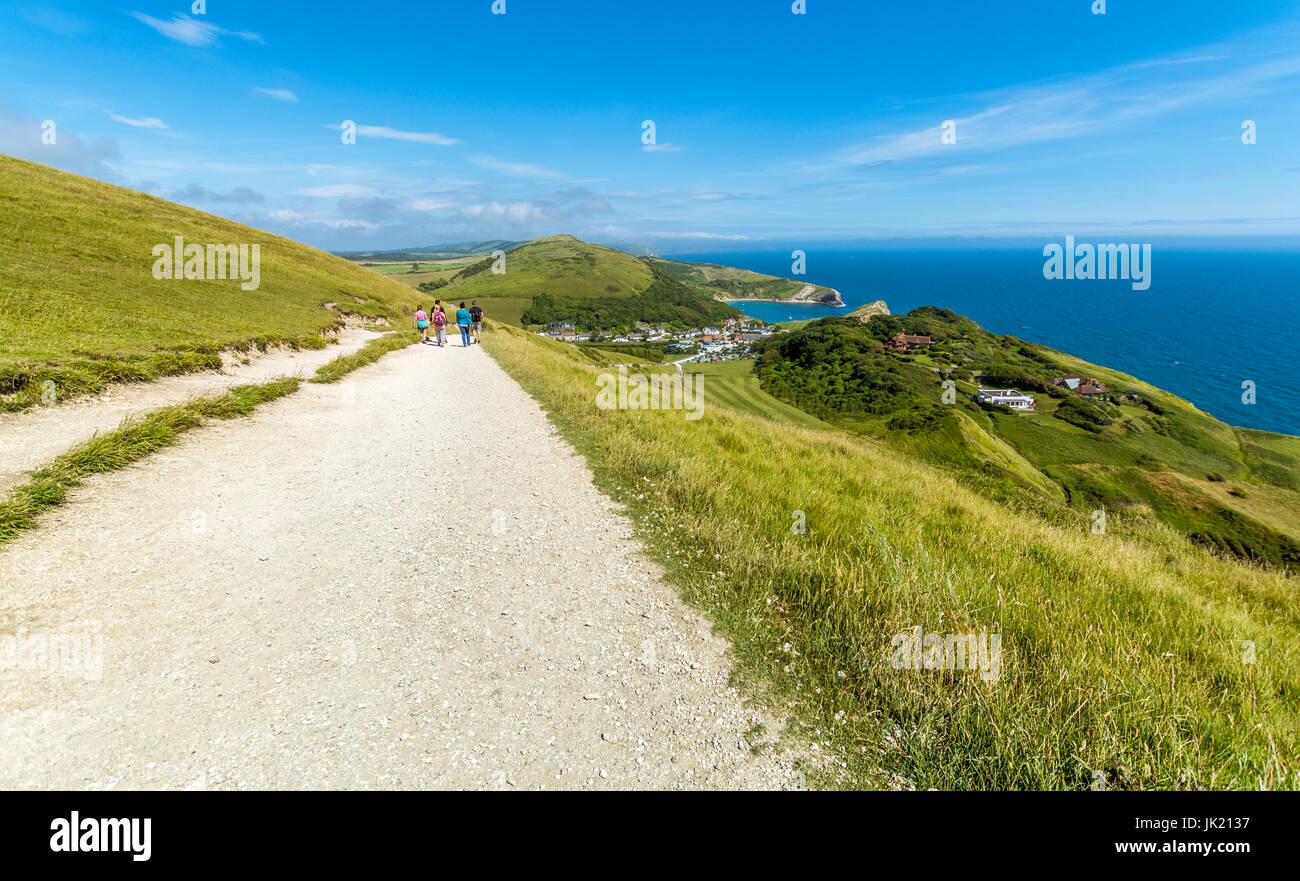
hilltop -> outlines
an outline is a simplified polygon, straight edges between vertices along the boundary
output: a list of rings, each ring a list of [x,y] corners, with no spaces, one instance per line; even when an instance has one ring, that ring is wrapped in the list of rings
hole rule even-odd
[[[492,316],[508,304],[516,309],[521,324],[542,324],[558,320],[574,320],[580,329],[603,329],[629,326],[641,321],[679,327],[705,324],[741,314],[736,309],[716,301],[712,295],[676,279],[654,261],[586,242],[569,235],[556,235],[529,242],[505,253],[502,272],[492,271],[496,261],[491,256],[459,272],[438,293],[443,299],[457,301],[477,299]]]
[[[318,348],[348,320],[388,324],[408,313],[416,296],[411,289],[338,257],[269,233],[148,195],[11,157],[0,155],[0,196],[6,222],[0,228],[0,409],[23,409],[39,400],[44,381],[56,381],[61,396],[96,390],[112,379],[133,380],[220,366],[219,352],[225,348],[281,344]],[[172,246],[179,235],[185,243],[200,245],[259,245],[259,284],[255,290],[244,290],[239,279],[155,278],[156,246]]]

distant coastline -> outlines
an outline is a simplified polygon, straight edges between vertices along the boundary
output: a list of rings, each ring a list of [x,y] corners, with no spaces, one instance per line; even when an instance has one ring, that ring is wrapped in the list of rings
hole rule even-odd
[[[796,305],[814,305],[838,308],[845,306],[840,291],[824,286],[805,285],[798,293],[788,298],[764,297],[726,297],[719,295],[714,298],[727,303],[748,302],[755,302]],[[819,299],[811,296],[820,290],[828,291],[834,295],[834,300]]]

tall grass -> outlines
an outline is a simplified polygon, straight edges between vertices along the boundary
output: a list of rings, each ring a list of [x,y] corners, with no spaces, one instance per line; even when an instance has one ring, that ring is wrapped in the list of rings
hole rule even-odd
[[[733,640],[740,679],[785,708],[830,761],[820,779],[823,784],[971,789],[1087,788],[1103,780],[1109,788],[1296,788],[1300,734],[1300,649],[1297,581],[1279,573],[1216,558],[1158,525],[1140,536],[1093,535],[1085,522],[1054,525],[981,496],[941,472],[873,442],[842,433],[799,428],[709,405],[706,376],[704,418],[687,422],[680,411],[602,411],[594,405],[596,369],[578,363],[562,347],[504,326],[492,326],[486,348],[539,402],[590,463],[601,486],[629,508],[640,535],[687,599],[706,609]],[[915,627],[938,634],[997,633],[1002,639],[1001,676],[994,682],[963,670],[899,670],[890,665],[891,637]],[[792,531],[800,511],[807,533]]]

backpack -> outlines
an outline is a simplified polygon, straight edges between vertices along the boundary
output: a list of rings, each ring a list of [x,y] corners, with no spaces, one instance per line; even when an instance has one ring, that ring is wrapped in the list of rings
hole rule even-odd
[[[434,321],[435,325],[439,326],[443,326],[446,322],[446,318],[444,312],[436,312],[434,317]]]

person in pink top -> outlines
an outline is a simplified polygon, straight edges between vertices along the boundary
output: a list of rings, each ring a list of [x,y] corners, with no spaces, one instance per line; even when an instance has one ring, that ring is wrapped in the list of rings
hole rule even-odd
[[[438,305],[432,319],[437,333],[437,345],[444,348],[446,344],[446,325],[447,321],[445,313],[440,305]]]
[[[422,343],[427,343],[427,332],[429,325],[428,315],[423,309],[421,304],[414,314],[415,324],[420,333]]]

